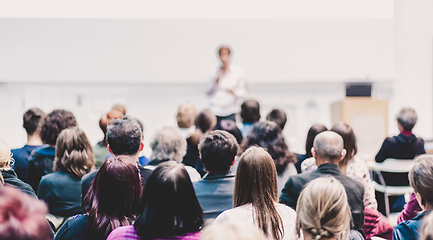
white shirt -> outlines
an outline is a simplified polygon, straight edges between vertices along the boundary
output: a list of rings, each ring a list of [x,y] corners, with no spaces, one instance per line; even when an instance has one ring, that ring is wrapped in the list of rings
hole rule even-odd
[[[243,97],[246,93],[246,89],[244,77],[244,71],[242,68],[235,65],[230,65],[229,69],[226,71],[225,75],[220,78],[217,84],[215,84],[216,77],[221,68],[218,68],[216,74],[211,77],[207,91],[209,98],[209,108],[215,115],[220,116],[227,116],[234,113],[238,113],[240,110],[240,105]],[[227,91],[229,90],[233,91],[233,94]]]
[[[215,223],[225,221],[243,222],[243,223],[256,225],[254,224],[255,218],[253,215],[253,211],[252,204],[248,204],[227,210],[223,212],[215,219]],[[296,231],[296,212],[291,208],[283,204],[275,203],[276,209],[280,216],[282,220],[283,230],[284,228],[284,234],[282,240],[293,240],[298,239]],[[273,239],[272,235],[267,237],[270,239]]]
[[[192,166],[185,166],[184,165],[185,169],[189,175],[191,182],[195,182],[201,180],[201,176],[196,169],[191,167]],[[142,168],[144,168],[149,169],[153,171],[157,166],[151,165],[147,165]]]

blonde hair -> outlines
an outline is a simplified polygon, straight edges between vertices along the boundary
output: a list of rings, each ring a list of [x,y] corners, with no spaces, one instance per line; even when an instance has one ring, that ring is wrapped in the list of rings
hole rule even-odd
[[[229,240],[267,240],[268,238],[258,228],[251,224],[229,221],[222,222],[216,223],[206,226],[203,230],[201,236],[201,240],[222,240],[220,239]]]
[[[301,236],[300,231],[311,234],[312,238],[317,240],[321,238],[331,238],[337,235],[341,235],[340,240],[348,239],[350,228],[351,214],[345,189],[341,183],[338,180],[331,176],[325,176],[314,180],[307,184],[303,191],[301,193],[297,203],[297,220],[296,224],[298,235]]]
[[[186,128],[190,127],[194,125],[194,121],[197,113],[196,109],[193,103],[188,101],[180,105],[177,113],[176,120],[177,118],[177,123],[180,128]]]
[[[422,240],[432,240],[433,238],[433,214],[431,213],[429,213],[423,218],[423,222],[422,226],[419,231],[419,239]]]
[[[9,167],[8,165],[12,159],[11,149],[5,141],[1,140],[0,141],[0,170],[10,169],[10,165]]]

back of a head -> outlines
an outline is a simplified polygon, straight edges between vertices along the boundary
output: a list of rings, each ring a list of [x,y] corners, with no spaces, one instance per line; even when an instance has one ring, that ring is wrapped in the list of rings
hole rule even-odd
[[[0,239],[29,240],[37,239],[48,240],[53,238],[50,226],[45,216],[49,212],[46,204],[23,193],[19,190],[8,186],[0,188]]]
[[[284,129],[285,125],[287,121],[287,116],[285,112],[283,110],[279,109],[273,109],[271,112],[270,111],[266,117],[266,120],[274,122],[282,129]]]
[[[415,125],[417,121],[417,115],[414,109],[410,108],[404,108],[402,109],[401,109],[396,118],[398,122],[403,128],[403,130],[407,131],[411,131]]]
[[[107,237],[110,232],[116,227],[121,226],[130,225],[138,211],[139,204],[142,191],[141,182],[138,169],[135,160],[128,156],[123,155],[119,156],[113,156],[109,158],[104,162],[93,180],[92,185],[84,200],[84,206],[89,206],[89,225],[99,237],[103,236]]]
[[[422,198],[422,205],[429,210],[433,208],[433,195],[431,194],[433,191],[433,155],[428,154],[424,154],[417,157],[414,161],[414,165],[408,175],[410,184],[414,190],[415,193],[419,193]]]
[[[70,111],[64,110],[54,110],[50,113],[49,113],[42,123],[40,135],[43,142],[50,145],[55,145],[57,138],[61,131],[69,127],[76,126],[78,125],[74,116]]]
[[[215,129],[216,130],[221,130],[226,131],[233,135],[236,139],[238,143],[240,145],[243,139],[242,133],[235,123],[235,121],[227,119],[223,119],[216,124]]]
[[[225,222],[214,223],[205,227],[202,232],[201,239],[204,240],[265,240],[269,239],[254,225],[248,224],[241,222],[227,221]]]
[[[25,129],[28,135],[33,135],[40,127],[43,120],[46,116],[46,115],[43,111],[38,108],[31,108],[24,113],[23,118],[23,126]]]
[[[311,149],[313,146],[314,138],[320,133],[328,130],[324,125],[318,124],[314,124],[309,130],[307,135],[306,142],[306,154],[307,158],[312,157]]]
[[[196,109],[193,103],[188,101],[184,103],[179,106],[178,111],[176,118],[178,126],[178,127],[183,128],[188,128],[194,125],[194,121],[197,113]]]
[[[195,119],[194,123],[197,129],[199,129],[204,133],[213,129],[216,124],[217,120],[216,116],[211,111],[206,109],[198,113]]]
[[[109,122],[113,119],[119,119],[123,117],[124,115],[122,112],[116,109],[113,109],[109,111],[109,112],[102,115],[99,121],[99,125],[104,134],[107,132],[107,126]]]
[[[274,162],[270,154],[263,148],[253,146],[246,150],[240,157],[236,173],[234,193],[234,207],[236,207],[251,203],[255,213],[255,217],[254,221],[266,236],[271,236],[275,239],[280,239],[282,236],[282,220],[276,209],[275,204],[277,201],[278,196],[277,183],[277,174]]]
[[[267,150],[274,160],[278,174],[285,171],[287,166],[290,162],[296,162],[296,156],[290,152],[286,143],[280,127],[274,122],[268,121],[264,121],[262,122],[258,122],[254,124],[253,128],[241,145],[241,150],[242,152],[252,146],[259,146],[265,148]]]
[[[320,158],[325,159],[330,161],[334,161],[338,160],[341,156],[344,149],[344,143],[342,137],[338,134],[334,132],[330,131],[326,131],[321,133],[320,133],[315,137],[313,145],[314,150],[316,154],[316,158]],[[335,163],[338,164],[338,162]]]
[[[351,214],[346,192],[344,187],[338,180],[328,174],[327,176],[318,178],[308,183],[301,193],[298,199],[296,211],[297,211],[297,230],[299,236],[302,229],[305,238],[307,234],[311,235],[312,239],[329,238],[339,235],[341,235],[339,239],[348,239],[350,228]]]
[[[11,149],[7,143],[5,141],[1,140],[0,141],[0,170],[4,170],[10,168],[8,165],[11,160],[12,156]]]
[[[146,182],[143,192],[142,200],[140,204],[140,213],[134,225],[137,232],[142,239],[155,238],[162,238],[170,236],[182,235],[186,233],[198,232],[203,224],[203,212],[195,194],[190,178],[183,164],[172,161],[168,161],[160,164],[151,174]]]
[[[422,226],[419,232],[419,239],[422,240],[433,240],[433,213],[431,212],[425,216],[422,221],[423,221]]]
[[[207,133],[201,140],[198,146],[200,153],[201,159],[205,168],[209,172],[223,174],[227,174],[230,170],[230,168],[239,150],[239,146],[234,136],[226,131],[219,130],[215,130]]]
[[[342,122],[338,122],[340,123],[335,124],[330,130],[339,134],[343,139],[344,144],[344,148],[347,152],[345,157],[339,164],[341,168],[341,166],[345,166],[347,165],[349,160],[353,158],[357,153],[357,147],[355,134],[351,126],[346,123]]]
[[[150,159],[155,160],[174,160],[180,163],[183,159],[183,156],[186,154],[187,144],[186,140],[181,134],[178,128],[172,127],[165,127],[155,133],[154,137],[150,144],[152,151]]]
[[[115,104],[112,108],[112,110],[116,110],[119,111],[124,115],[126,115],[126,110],[125,106],[118,104],[116,106]]]
[[[261,116],[260,115],[260,103],[255,100],[251,99],[244,101],[241,105],[241,110],[240,114],[243,123],[254,123],[259,121]]]
[[[81,179],[81,177],[88,173],[94,165],[94,159],[93,150],[90,142],[83,130],[77,127],[72,127],[63,130],[59,135],[57,139],[56,148],[56,155],[54,161],[54,172],[59,170],[68,173],[75,178]]]
[[[107,138],[109,146],[114,155],[128,155],[132,156],[137,154],[139,150],[142,138],[142,134],[140,126],[136,120],[125,117],[126,118],[120,119],[115,119],[111,121],[108,125],[107,130]]]

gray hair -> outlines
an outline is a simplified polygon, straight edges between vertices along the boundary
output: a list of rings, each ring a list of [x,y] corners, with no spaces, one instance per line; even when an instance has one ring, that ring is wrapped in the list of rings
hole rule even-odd
[[[183,137],[178,129],[174,127],[164,127],[155,134],[154,138],[150,144],[152,150],[151,159],[154,160],[174,160],[178,162],[182,162],[183,158],[186,153],[187,143],[185,138]]]
[[[330,131],[325,131],[321,133],[320,133],[314,138],[313,147],[315,152],[317,156],[327,159],[332,160],[336,159],[340,157],[344,148],[344,142],[342,137],[338,134],[334,132]]]
[[[402,126],[405,131],[411,131],[412,129],[415,125],[417,121],[417,115],[414,109],[410,108],[404,108],[400,110],[401,111],[397,114],[396,118],[398,122]]]

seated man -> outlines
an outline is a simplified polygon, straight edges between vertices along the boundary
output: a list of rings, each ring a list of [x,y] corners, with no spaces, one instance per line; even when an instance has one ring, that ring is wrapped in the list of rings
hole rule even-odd
[[[314,140],[313,147],[311,150],[318,166],[317,170],[311,173],[298,174],[289,178],[282,191],[280,198],[280,202],[289,206],[296,210],[296,206],[299,195],[306,184],[311,181],[324,175],[331,175],[341,182],[345,188],[347,194],[349,205],[351,209],[353,223],[352,228],[361,232],[363,231],[364,219],[364,206],[363,202],[364,196],[364,189],[362,184],[352,179],[340,172],[338,165],[341,160],[343,160],[346,154],[342,137],[334,132],[326,131],[317,135]]]
[[[207,133],[201,140],[199,144],[199,149],[202,161],[207,172],[207,173],[202,180],[193,183],[194,189],[200,204],[207,219],[211,218],[215,218],[222,212],[233,207],[233,199],[235,176],[230,170],[230,168],[233,164],[239,148],[239,146],[234,136],[225,131],[217,130]]]
[[[139,151],[143,150],[142,133],[141,128],[136,120],[125,117],[126,118],[120,119],[114,119],[108,124],[107,129],[108,150],[116,156],[123,155],[127,155],[132,157],[137,161],[137,165],[140,171],[142,178],[143,187],[147,178],[146,176],[150,175],[151,170],[145,169],[139,164]],[[82,185],[82,198],[84,198],[88,191],[90,187],[92,180],[95,178],[97,171],[93,171],[83,176],[81,181]]]
[[[242,128],[241,126],[242,137],[245,139],[248,135],[252,129],[254,124],[259,121],[261,116],[260,113],[260,104],[256,100],[250,99],[245,101],[244,101],[241,106],[241,110],[240,115],[242,119]]]

